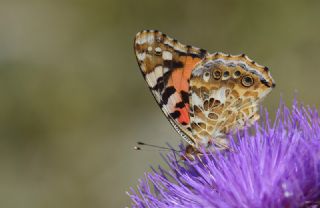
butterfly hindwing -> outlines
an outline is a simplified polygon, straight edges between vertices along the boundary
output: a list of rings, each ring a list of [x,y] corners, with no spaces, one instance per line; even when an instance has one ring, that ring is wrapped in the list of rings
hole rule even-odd
[[[160,32],[151,30],[146,30],[137,34],[134,43],[135,53],[142,73],[149,87],[157,102],[168,119],[178,133],[190,144],[195,145],[195,143],[192,138],[192,132],[190,126],[189,85],[189,81],[193,70],[198,63],[206,57],[207,53],[205,50],[190,46],[184,45]]]
[[[219,53],[211,54],[200,64],[193,70],[190,80],[190,125],[192,129],[192,134],[197,145],[206,145],[210,144],[223,149],[228,146],[228,141],[226,137],[227,133],[232,132],[237,129],[252,125],[259,117],[258,110],[258,105],[263,99],[272,89],[275,85],[273,80],[267,68],[256,63],[244,55],[235,56]]]

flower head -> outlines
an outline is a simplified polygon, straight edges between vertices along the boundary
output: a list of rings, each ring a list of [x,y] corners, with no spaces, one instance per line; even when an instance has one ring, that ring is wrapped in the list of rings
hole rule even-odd
[[[159,169],[145,174],[145,178],[141,180],[136,192],[133,188],[128,194],[131,198],[133,207],[303,207],[312,206],[320,201],[320,119],[316,109],[308,107],[300,106],[295,101],[291,110],[282,103],[272,124],[269,120],[268,112],[264,118],[252,128],[240,131],[235,135],[230,135],[231,147],[229,152],[206,152],[199,160],[178,162],[177,155],[173,153],[168,154],[164,157],[169,167],[169,171],[159,166]]]

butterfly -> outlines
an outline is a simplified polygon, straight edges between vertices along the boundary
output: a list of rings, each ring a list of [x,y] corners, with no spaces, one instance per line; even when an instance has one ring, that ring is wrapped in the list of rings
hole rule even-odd
[[[217,52],[215,53],[209,53],[205,50],[189,45],[185,45],[157,30],[145,30],[137,33],[134,42],[134,51],[143,76],[147,83],[155,99],[166,117],[177,132],[189,144],[186,150],[186,154],[199,153],[202,148],[228,149],[229,141],[226,135],[235,131],[251,125],[259,119],[258,108],[260,103],[271,91],[276,86],[268,68],[257,63],[244,54],[238,55],[231,55]]]

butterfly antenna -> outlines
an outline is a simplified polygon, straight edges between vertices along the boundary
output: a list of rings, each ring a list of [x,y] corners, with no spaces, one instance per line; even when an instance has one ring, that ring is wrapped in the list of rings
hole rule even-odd
[[[152,147],[157,149],[161,151],[170,151],[179,152],[179,153],[183,151],[176,150],[172,148],[164,147],[156,145],[144,143],[145,142],[137,142],[138,145],[143,146]],[[145,150],[138,146],[135,146],[134,149],[137,150]]]

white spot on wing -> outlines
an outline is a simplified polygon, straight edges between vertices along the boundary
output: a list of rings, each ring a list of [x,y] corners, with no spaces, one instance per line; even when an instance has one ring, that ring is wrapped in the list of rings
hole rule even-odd
[[[153,88],[156,84],[156,80],[155,80],[152,72],[148,74],[147,73],[145,80],[146,78],[146,81],[151,88]]]
[[[162,66],[157,66],[154,71],[154,75],[156,80],[163,75],[163,70],[162,72],[163,68]]]
[[[156,52],[160,53],[162,51],[160,47],[156,47],[155,50]]]
[[[163,59],[166,60],[172,60],[172,53],[167,51],[163,51],[162,56]]]
[[[138,60],[143,61],[145,59],[146,55],[145,51],[144,53],[137,53],[137,56]]]
[[[168,67],[164,67],[163,69],[163,73],[165,73],[169,71],[169,68]]]
[[[146,36],[143,36],[139,34],[138,36],[137,34],[136,43],[140,45],[141,45],[145,43],[146,43],[147,39],[146,40]]]
[[[202,108],[203,108],[203,101],[196,93],[192,93],[191,98],[192,105],[196,105]]]
[[[147,34],[147,39],[149,44],[155,43],[154,42],[154,35],[153,34],[149,34],[148,36]]]
[[[171,95],[168,99],[168,102],[166,106],[169,111],[172,112],[174,111],[175,105],[180,99],[179,95],[178,95],[176,91],[175,93]]]
[[[146,75],[146,79],[148,84],[149,84],[150,87],[154,87],[157,83],[158,78],[162,76],[163,75],[162,70],[163,69],[162,66],[158,66],[154,69],[155,70],[151,72]]]
[[[226,87],[221,87],[220,89],[212,91],[211,96],[209,97],[216,99],[214,100],[218,100],[222,103],[225,103],[226,99],[226,93],[225,95]]]

